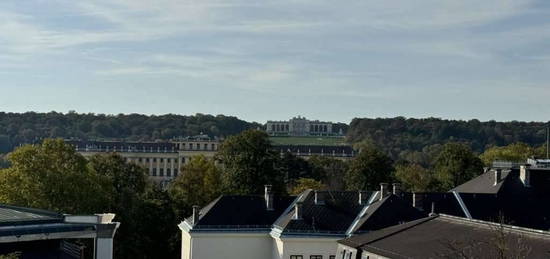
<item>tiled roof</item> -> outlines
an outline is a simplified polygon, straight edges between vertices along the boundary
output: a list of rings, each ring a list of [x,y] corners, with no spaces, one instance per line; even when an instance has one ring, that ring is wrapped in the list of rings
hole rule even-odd
[[[140,152],[177,152],[176,145],[175,143],[165,142],[136,142],[114,141],[95,141],[73,140],[66,140],[66,143],[73,145],[77,150],[104,151],[113,151]]]

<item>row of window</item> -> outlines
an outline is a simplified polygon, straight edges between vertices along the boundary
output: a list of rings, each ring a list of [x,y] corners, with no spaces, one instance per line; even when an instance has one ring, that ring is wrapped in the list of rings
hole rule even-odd
[[[169,168],[167,168],[166,171],[166,176],[168,177],[172,177],[172,170]],[[164,168],[159,168],[158,175],[158,176],[163,177],[164,177]],[[152,176],[157,176],[157,168],[152,168],[152,171],[150,172]],[[173,171],[173,177],[177,177],[178,175],[178,171],[179,170],[175,169]]]
[[[145,163],[149,163],[150,161],[155,162],[157,162],[157,160],[162,163],[163,163],[165,159],[163,158],[143,158],[139,157],[141,158],[137,158],[137,161],[141,163],[145,161]],[[178,162],[178,158],[166,158],[166,162],[169,163],[173,162],[176,163]],[[185,163],[185,157],[182,157],[181,159],[181,163]],[[130,158],[127,158],[127,161],[130,161]]]
[[[177,144],[178,149],[188,150],[217,150],[217,148],[216,144],[212,143],[210,145],[210,149],[208,147],[208,143],[203,143],[203,144],[201,149],[201,143],[189,143],[188,146],[184,143],[180,143],[182,144]]]
[[[327,125],[310,125],[310,132],[328,132],[328,128]]]
[[[292,255],[291,254],[290,259],[304,259],[303,255]],[[309,259],[323,259],[323,256],[321,255],[310,255]],[[331,255],[330,254],[329,259],[335,259],[335,255]]]

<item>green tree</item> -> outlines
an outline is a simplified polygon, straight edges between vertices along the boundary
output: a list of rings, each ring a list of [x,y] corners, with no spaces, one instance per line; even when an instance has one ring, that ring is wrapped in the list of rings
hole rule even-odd
[[[457,186],[469,180],[483,172],[483,163],[472,151],[468,145],[461,143],[452,142],[445,144],[442,150],[439,154],[436,159],[435,167],[436,177],[444,190],[448,190]]]
[[[224,166],[222,176],[222,181],[225,191],[229,193],[240,194],[255,194],[262,193],[264,184],[272,184],[274,191],[285,192],[283,174],[278,170],[277,166],[279,162],[279,155],[273,150],[267,134],[265,132],[257,130],[247,130],[238,135],[232,136],[226,139],[220,147],[217,158]]]
[[[438,190],[438,188],[435,177],[433,171],[427,169],[417,164],[404,164],[396,166],[395,177],[398,181],[402,183],[404,189],[413,192],[423,192],[434,191]]]
[[[394,169],[392,160],[388,156],[373,145],[368,143],[358,146],[360,150],[359,154],[354,158],[351,161],[344,180],[347,189],[352,190],[372,190],[377,188],[381,182],[389,182],[392,178],[392,173]]]
[[[518,142],[506,146],[496,147],[492,147],[485,150],[485,152],[480,155],[480,158],[486,166],[491,166],[492,162],[495,161],[500,160],[516,162],[524,162],[530,157],[534,156],[536,153],[534,148],[524,143]]]
[[[297,195],[308,189],[320,190],[324,190],[326,189],[326,185],[325,185],[319,181],[316,180],[311,178],[299,178],[291,189],[290,194],[295,195]]]
[[[102,210],[109,200],[110,191],[107,187],[109,179],[87,169],[87,160],[76,152],[73,147],[61,140],[46,139],[41,144],[21,146],[7,156],[11,166],[0,171],[0,202],[14,205],[46,209],[64,213],[95,213]]]
[[[133,163],[127,163],[126,159],[115,153],[93,155],[90,159],[88,165],[91,171],[108,179],[108,183],[107,187],[110,188],[110,198],[109,202],[105,204],[104,210],[115,213],[116,215],[116,220],[122,223],[115,236],[115,253],[116,257],[125,258],[144,258],[144,249],[136,248],[137,243],[144,243],[140,239],[149,234],[136,231],[140,225],[149,223],[139,221],[137,215],[144,212],[140,210],[145,199],[146,194],[150,187],[145,168]],[[153,250],[156,246],[156,242],[151,242],[140,247],[147,247]]]
[[[215,199],[215,198],[221,194],[221,174],[220,170],[213,160],[201,155],[194,157],[182,167],[182,172],[176,179],[172,181],[169,187],[168,192],[174,203],[178,216],[186,215],[189,213],[193,205],[203,206]]]
[[[319,180],[330,190],[340,190],[344,189],[345,185],[344,181],[344,177],[348,168],[348,163],[342,160],[330,157],[322,156],[313,156],[309,158],[308,163],[310,164],[311,170],[310,176],[314,179]]]
[[[278,168],[285,178],[285,182],[288,184],[302,177],[306,177],[311,176],[310,173],[311,172],[310,165],[307,161],[302,158],[298,157],[293,154],[289,152],[285,152],[280,159],[279,162]]]

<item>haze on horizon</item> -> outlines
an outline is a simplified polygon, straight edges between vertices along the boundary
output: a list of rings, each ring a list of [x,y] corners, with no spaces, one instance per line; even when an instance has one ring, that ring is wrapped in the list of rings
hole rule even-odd
[[[550,93],[550,2],[542,0],[386,1],[351,1],[285,0],[254,3],[245,0],[155,1],[154,6],[147,0],[47,1],[35,0],[25,1],[7,0],[0,3],[0,110],[17,112],[34,111],[69,111],[102,113],[183,114],[207,113],[233,115],[245,120],[263,122],[268,119],[287,119],[298,114],[313,119],[348,122],[355,117],[437,117],[453,119],[548,121]]]

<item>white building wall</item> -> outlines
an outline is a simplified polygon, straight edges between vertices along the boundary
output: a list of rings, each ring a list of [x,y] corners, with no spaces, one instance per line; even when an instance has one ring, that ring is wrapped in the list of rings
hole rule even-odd
[[[341,239],[337,237],[324,237],[302,238],[280,238],[274,237],[274,259],[288,259],[292,255],[301,255],[305,258],[310,258],[311,255],[321,255],[325,259],[329,259],[331,255],[336,255],[338,247],[337,241]]]
[[[182,231],[182,259],[212,259],[216,258],[233,259],[256,259],[271,258],[273,247],[273,241],[269,233],[191,233],[191,237],[186,231]]]

